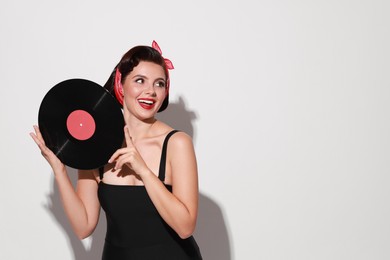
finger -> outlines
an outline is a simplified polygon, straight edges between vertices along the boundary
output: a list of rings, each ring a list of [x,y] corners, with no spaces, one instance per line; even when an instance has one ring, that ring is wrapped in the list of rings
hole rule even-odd
[[[36,135],[37,134],[35,134],[31,132],[30,135],[36,144],[39,146],[41,142],[40,141]]]
[[[125,139],[127,147],[134,147],[131,136],[130,137],[130,132],[128,127],[127,124],[124,128],[124,131]]]
[[[122,169],[123,165],[128,163],[128,165],[132,165],[130,163],[130,156],[129,154],[125,154],[121,156],[117,159],[116,164],[114,168],[117,169]]]
[[[123,165],[122,160],[121,160],[124,155],[119,156],[115,161],[115,164],[113,168],[115,169],[113,170],[121,170]]]
[[[121,149],[118,150],[109,158],[108,163],[112,163],[112,162],[116,161],[116,159],[122,154],[119,150]]]
[[[123,163],[121,159],[123,157],[119,157],[116,161],[114,168],[113,166],[114,170],[121,170],[123,165]]]
[[[126,148],[121,148],[116,151],[114,153],[110,158],[108,161],[110,163],[111,163],[117,160],[118,158],[119,157],[126,152]]]
[[[45,155],[49,154],[50,150],[46,146],[34,133],[30,133],[30,135],[33,139],[34,141],[38,146],[42,154]]]
[[[40,141],[41,142],[44,144],[45,144],[43,137],[38,126],[36,125],[33,126],[36,136],[37,136],[37,137]]]

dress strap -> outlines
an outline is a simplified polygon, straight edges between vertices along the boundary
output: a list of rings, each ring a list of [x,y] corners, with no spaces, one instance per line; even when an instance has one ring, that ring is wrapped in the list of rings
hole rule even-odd
[[[103,166],[99,168],[99,173],[100,181],[102,181],[104,173],[104,166]]]
[[[163,183],[165,180],[166,160],[166,159],[168,139],[175,133],[179,131],[180,130],[172,130],[172,131],[168,133],[164,140],[161,156],[160,162],[159,173],[159,178]]]

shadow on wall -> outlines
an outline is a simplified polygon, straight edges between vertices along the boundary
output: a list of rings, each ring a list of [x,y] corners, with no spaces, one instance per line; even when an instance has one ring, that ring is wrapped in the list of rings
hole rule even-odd
[[[231,260],[231,251],[228,234],[223,215],[221,210],[217,203],[200,193],[199,202],[199,212],[197,228],[194,236],[200,248],[204,260]],[[68,245],[73,255],[73,260],[94,260],[101,259],[106,229],[106,222],[103,209],[101,212],[98,225],[93,234],[88,238],[89,246],[87,246],[75,236],[63,209],[58,189],[53,177],[52,179],[53,191],[48,197],[48,203],[45,207],[49,212],[64,232],[68,239]],[[192,121],[197,118],[195,113],[187,110],[183,99],[180,97],[178,103],[170,103],[166,112],[158,115],[158,119],[163,121],[175,128],[185,132],[194,138],[194,131]],[[75,187],[77,179],[77,170],[68,167],[68,173],[70,178]]]
[[[226,224],[222,212],[219,206],[212,200],[206,196],[200,193],[199,202],[199,209],[198,220],[196,230],[194,236],[199,246],[204,260],[231,260],[231,250]]]

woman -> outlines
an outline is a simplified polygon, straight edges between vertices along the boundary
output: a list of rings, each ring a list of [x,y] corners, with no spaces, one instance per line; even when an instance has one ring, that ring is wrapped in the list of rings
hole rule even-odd
[[[125,142],[122,148],[116,151],[105,166],[100,169],[79,171],[76,191],[73,187],[67,174],[65,165],[46,147],[38,127],[34,126],[35,133],[30,134],[39,147],[42,154],[52,167],[66,213],[76,235],[82,240],[92,234],[97,224],[101,207],[105,210],[107,218],[107,230],[102,259],[106,260],[135,259],[202,259],[197,245],[192,236],[196,223],[198,207],[198,186],[196,158],[191,138],[183,132],[176,131],[166,124],[156,119],[155,115],[168,107],[169,89],[169,69],[173,69],[173,65],[168,59],[164,59],[157,44],[153,41],[153,47],[145,46],[137,46],[129,50],[122,58],[106,83],[105,88],[116,96],[119,103],[123,105]]]

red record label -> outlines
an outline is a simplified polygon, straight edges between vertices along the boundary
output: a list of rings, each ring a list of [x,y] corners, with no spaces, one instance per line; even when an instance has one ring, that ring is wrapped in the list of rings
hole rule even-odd
[[[69,132],[75,139],[82,140],[86,140],[90,138],[91,138],[95,131],[96,127],[95,121],[91,115],[87,112],[83,110],[76,110],[72,112],[71,112],[68,117],[66,122],[67,128]]]

